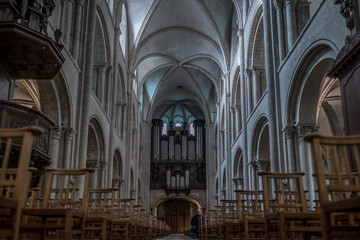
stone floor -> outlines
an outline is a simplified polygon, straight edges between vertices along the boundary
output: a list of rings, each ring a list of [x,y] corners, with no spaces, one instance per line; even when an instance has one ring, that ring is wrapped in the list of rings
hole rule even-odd
[[[159,240],[183,240],[194,239],[189,237],[188,237],[182,234],[173,234],[171,235],[166,237]]]

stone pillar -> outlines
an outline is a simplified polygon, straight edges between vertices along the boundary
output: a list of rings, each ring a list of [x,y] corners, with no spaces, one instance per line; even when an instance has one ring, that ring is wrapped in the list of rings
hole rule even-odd
[[[74,0],[65,0],[64,3],[65,11],[63,11],[64,16],[63,19],[63,41],[65,46],[69,49],[70,49],[71,38],[71,34],[73,19],[73,12]]]
[[[82,81],[83,87],[83,91],[81,105],[81,115],[79,139],[79,147],[78,168],[84,168],[86,165],[87,150],[88,138],[89,114],[90,101],[91,91],[91,81],[88,80],[92,78],[93,52],[94,41],[95,35],[95,25],[96,5],[97,1],[93,0],[88,2],[89,6],[88,21],[88,25],[86,33],[86,45],[84,69],[84,73]]]
[[[80,51],[80,47],[81,29],[83,16],[83,12],[84,0],[76,0],[76,12],[75,16],[74,33],[73,41],[72,54],[74,59],[77,60],[78,60],[79,55]]]
[[[288,47],[289,53],[292,48],[297,38],[296,25],[296,18],[295,11],[296,1],[298,0],[285,0],[286,11],[287,33]]]
[[[249,165],[250,169],[250,175],[251,179],[250,177],[249,189],[252,190],[257,190],[257,182],[256,177],[257,179],[257,174],[256,167],[257,169],[256,162],[257,161],[251,160],[248,165]]]
[[[277,17],[278,43],[279,53],[279,57],[280,63],[285,57],[285,48],[284,29],[283,10],[283,0],[273,0],[274,7],[276,8]]]
[[[203,120],[197,120],[195,121],[196,131],[196,155],[197,161],[202,162],[204,159],[204,144],[205,134],[204,129],[205,121]]]
[[[277,134],[277,115],[276,92],[276,80],[274,74],[274,68],[273,55],[274,55],[273,48],[272,39],[272,35],[271,17],[272,19],[271,2],[269,1],[263,1],[263,12],[264,34],[265,63],[266,78],[267,86],[268,108],[269,130],[270,154],[270,166],[272,172],[279,172],[278,146],[277,141],[278,141]]]
[[[64,153],[63,160],[64,158],[63,168],[66,169],[71,169],[71,162],[72,154],[71,156],[72,151],[72,147],[73,135],[74,131],[72,128],[68,127],[69,128],[64,128]]]
[[[294,146],[294,134],[295,130],[294,126],[287,126],[283,131],[285,135],[286,144],[287,150],[287,164],[288,162],[287,171],[290,172],[297,172],[298,170],[298,169],[295,157]]]
[[[60,143],[62,135],[62,131],[63,131],[62,127],[58,125],[56,125],[52,130],[50,149],[50,154],[49,154],[51,158],[51,167],[54,168],[59,168],[59,153]]]
[[[314,173],[312,161],[311,156],[310,144],[304,142],[304,136],[310,133],[312,133],[317,132],[318,128],[319,127],[313,126],[306,126],[298,124],[296,127],[298,140],[298,148],[300,163],[300,171],[307,173],[303,179],[304,183],[304,189],[309,191],[309,204],[310,209],[313,209],[313,207],[315,196],[314,190],[315,188],[313,174]]]
[[[101,66],[99,66],[99,77],[100,81],[99,101],[103,107],[103,108],[105,107],[106,95],[105,97],[106,89],[106,82],[107,70],[107,66],[105,65]]]
[[[99,187],[102,188],[106,188],[107,184],[106,182],[107,174],[106,176],[107,163],[104,159],[103,161],[100,157],[99,164],[99,168],[100,178]]]
[[[242,125],[241,127],[242,131],[243,153],[245,157],[243,163],[244,164],[243,169],[247,169],[248,167],[248,153],[247,146],[248,148],[247,140],[247,136],[246,117],[247,119],[246,111],[246,107],[245,88],[246,84],[245,83],[245,54],[244,33],[244,29],[239,27],[238,31],[239,43],[239,55],[240,71],[241,97],[240,107],[241,113],[241,117],[240,121]],[[250,189],[250,182],[249,171],[245,171],[243,176],[244,182],[244,188],[246,189]],[[239,26],[241,26],[240,24],[239,22]]]
[[[247,111],[247,115],[248,117],[251,113],[253,109],[252,91],[252,73],[251,69],[246,69],[246,93]]]
[[[89,168],[91,168],[95,171],[91,173],[90,172],[89,184],[89,188],[98,188],[97,184],[98,182],[98,178],[99,172],[98,174],[99,163],[98,159],[87,159],[86,163],[86,167]]]
[[[112,90],[115,88],[114,84],[117,84],[112,81],[112,75],[113,73],[112,66],[107,67],[106,80],[105,86],[106,86],[105,102],[104,107],[105,105],[105,110],[111,117],[112,119],[112,107],[115,103],[116,102],[116,98],[114,99],[111,98],[113,93],[112,94]],[[116,92],[115,93],[116,95]]]
[[[238,104],[236,104],[235,107],[235,122],[236,136],[238,135],[241,129],[241,106]]]
[[[259,78],[260,72],[257,68],[253,67],[252,69],[253,83],[252,90],[253,88],[253,104],[254,108],[255,108],[258,102],[259,98],[260,83]]]
[[[263,159],[257,158],[255,163],[256,165],[256,170],[257,168],[256,175],[259,173],[268,171],[268,167],[270,162],[268,159]],[[262,180],[261,182],[258,176],[256,179],[259,179],[258,184],[258,189],[263,189],[262,182]]]

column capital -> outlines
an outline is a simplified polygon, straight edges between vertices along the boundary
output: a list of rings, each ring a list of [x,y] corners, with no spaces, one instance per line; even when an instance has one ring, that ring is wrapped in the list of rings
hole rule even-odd
[[[270,165],[270,160],[268,159],[263,159],[257,158],[256,163],[257,169],[258,167],[259,172],[264,172],[268,170],[268,166]]]
[[[63,131],[64,131],[64,135],[66,140],[71,140],[73,139],[73,135],[75,132],[75,130],[74,129],[70,127],[65,127]]]
[[[246,77],[251,77],[253,73],[252,69],[248,68],[246,68],[244,73],[246,74]]]
[[[273,4],[276,9],[278,9],[282,7],[284,0],[273,0]]]
[[[89,168],[95,169],[95,170],[99,168],[99,161],[96,159],[87,159],[86,163],[86,167]]]
[[[311,125],[297,125],[296,127],[296,131],[299,138],[301,138],[305,136],[307,134],[313,133],[318,131],[319,130],[319,126]]]
[[[290,126],[286,126],[283,130],[286,139],[292,139],[294,136],[294,134],[296,130],[294,126],[292,125],[288,125]]]
[[[295,5],[297,1],[298,0],[285,0],[285,6],[290,5]]]
[[[52,129],[52,133],[51,138],[54,139],[60,140],[63,132],[63,127],[57,124],[58,125],[55,125]]]

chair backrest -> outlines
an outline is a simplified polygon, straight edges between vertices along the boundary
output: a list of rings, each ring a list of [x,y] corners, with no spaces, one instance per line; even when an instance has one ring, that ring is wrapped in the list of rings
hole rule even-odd
[[[308,212],[308,204],[303,187],[303,183],[302,178],[305,174],[300,172],[298,173],[277,173],[263,172],[258,174],[263,177],[262,178],[264,198],[264,210],[266,214],[270,213],[285,212]]]
[[[312,155],[315,168],[315,175],[317,180],[320,205],[322,205],[330,202],[353,198],[353,197],[360,196],[360,135],[356,136],[325,136],[318,134],[310,134],[305,136],[304,140],[311,143]]]
[[[264,217],[264,209],[263,192],[261,191],[239,190],[234,190],[237,194],[237,198],[239,209],[239,216],[241,221],[245,218],[260,218]]]
[[[238,222],[239,220],[239,211],[237,205],[238,201],[236,200],[221,200],[222,211],[221,214],[224,222]]]
[[[17,208],[23,208],[25,205],[27,195],[31,180],[31,174],[29,171],[29,164],[34,140],[34,136],[38,136],[43,133],[41,129],[34,127],[25,127],[27,128],[11,129],[0,129],[0,160],[1,164],[0,173],[0,196],[3,197],[17,200]],[[11,150],[20,149],[20,150],[18,155]]]
[[[115,199],[114,202],[114,208],[111,214],[111,218],[117,219],[120,220],[130,220],[132,216],[133,212],[133,208],[135,200],[135,199],[130,198],[128,199]]]
[[[88,197],[89,175],[94,170],[90,169],[54,169],[46,168],[46,184],[45,188],[44,197],[43,208],[56,209],[77,209],[86,214],[88,207]]]
[[[90,189],[88,190],[89,198],[88,210],[87,212],[88,216],[96,216],[109,217],[114,208],[115,192],[116,194],[117,189],[115,188],[112,188],[108,189]]]

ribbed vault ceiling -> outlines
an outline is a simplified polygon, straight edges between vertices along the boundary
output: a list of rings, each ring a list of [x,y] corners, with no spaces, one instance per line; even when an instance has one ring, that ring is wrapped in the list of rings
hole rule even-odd
[[[141,90],[141,100],[144,120],[150,120],[154,118],[173,118],[171,120],[181,115],[186,122],[192,119],[204,119],[211,122],[210,117],[215,110],[218,99],[218,94],[222,75],[228,71],[231,34],[231,25],[234,12],[234,6],[231,0],[125,0],[128,17],[130,51],[129,62],[131,70],[137,74],[138,83]]]

